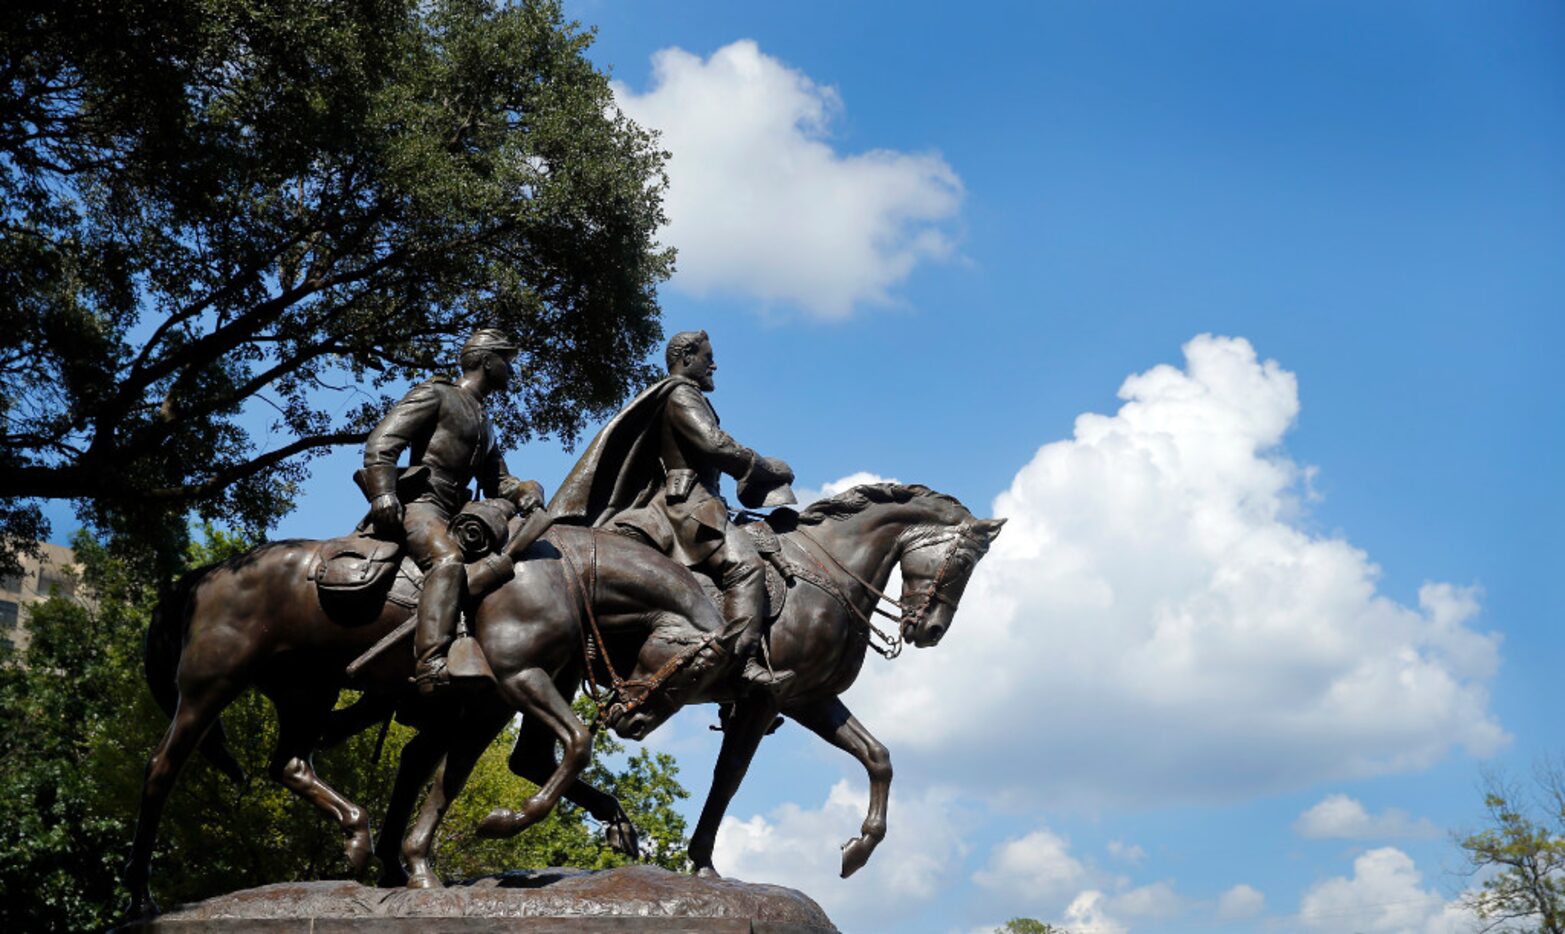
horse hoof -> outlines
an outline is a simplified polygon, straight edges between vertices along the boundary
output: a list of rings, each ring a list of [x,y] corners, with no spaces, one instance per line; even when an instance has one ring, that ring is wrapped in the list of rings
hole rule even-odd
[[[419,872],[408,877],[406,887],[410,889],[434,889],[443,888],[442,882],[433,873]]]
[[[842,850],[841,878],[847,878],[866,864],[875,847],[861,837],[856,837],[844,844]]]
[[[360,830],[351,834],[345,848],[346,857],[352,871],[356,874],[362,871],[368,864],[373,852],[373,845],[368,830]]]
[[[696,869],[694,875],[699,878],[706,879],[719,880],[723,878],[714,867],[708,866],[704,866]]]
[[[476,830],[477,835],[482,838],[503,838],[513,836],[519,831],[517,814],[506,808],[495,808],[481,821]]]
[[[606,824],[604,830],[606,843],[612,851],[630,858],[640,857],[638,833],[634,825],[628,818],[622,815]]]

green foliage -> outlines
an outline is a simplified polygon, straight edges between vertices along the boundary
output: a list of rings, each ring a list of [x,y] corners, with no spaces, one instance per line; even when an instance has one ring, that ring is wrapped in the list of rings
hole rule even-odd
[[[1535,770],[1535,786],[1531,793],[1497,776],[1487,777],[1485,791],[1486,827],[1458,840],[1474,873],[1483,875],[1482,888],[1463,899],[1488,924],[1483,930],[1530,931],[1565,934],[1565,763],[1544,761]]]
[[[1009,920],[1005,925],[998,929],[997,934],[1070,934],[1066,930],[1031,918],[1023,917],[1016,917]]]
[[[84,534],[74,545],[96,603],[91,608],[60,598],[38,605],[31,619],[33,639],[24,656],[0,652],[0,848],[0,931],[103,930],[125,897],[118,887],[119,869],[128,852],[145,760],[168,722],[143,683],[141,641],[155,596],[128,567]],[[347,875],[339,829],[316,810],[264,776],[277,732],[270,704],[252,690],[223,714],[231,748],[252,779],[239,789],[196,756],[186,768],[165,812],[154,869],[154,892],[165,905],[265,883]],[[474,841],[471,830],[493,805],[517,805],[536,789],[506,770],[511,732],[485,754],[465,793],[449,812],[436,845],[443,875],[461,877],[523,867],[568,865],[596,868],[625,862],[602,846],[601,834],[581,811],[564,805],[537,827],[507,841]],[[672,805],[686,796],[671,758],[642,751],[612,769],[603,759],[623,760],[622,746],[601,736],[588,781],[617,795],[642,832],[649,859],[670,868],[683,868],[686,825]],[[397,754],[413,732],[393,724],[379,762],[373,760],[377,729],[368,731],[315,758],[319,775],[379,819],[390,791]],[[219,560],[249,547],[244,538],[210,529],[191,551],[192,563]]]
[[[182,554],[187,514],[261,531],[287,509],[307,458],[334,445],[357,443],[390,402],[389,390],[454,364],[455,349],[475,325],[499,326],[519,339],[518,398],[498,418],[508,444],[546,433],[571,440],[586,421],[606,415],[650,374],[641,362],[660,337],[655,287],[672,269],[672,251],[658,245],[665,153],[615,108],[607,79],[585,57],[592,33],[564,20],[558,0],[355,0],[338,4],[314,0],[20,0],[0,23],[0,333],[0,547],[0,557],[44,531],[37,498],[73,498],[89,523],[166,575]]]
[[[506,763],[515,733],[509,729],[500,742],[493,744],[479,761],[462,796],[452,806],[442,826],[437,845],[440,872],[451,877],[474,877],[510,867],[572,866],[592,869],[609,868],[634,862],[606,848],[601,833],[582,810],[564,801],[549,817],[514,838],[495,840],[478,838],[472,830],[496,806],[514,807],[537,787],[510,775]],[[610,769],[604,760],[623,759],[624,745],[605,733],[594,736],[594,762],[582,776],[589,784],[613,792],[639,831],[645,861],[677,871],[687,868],[685,820],[672,806],[689,795],[677,781],[677,766],[670,755],[641,750],[629,758],[618,772]],[[576,711],[586,719],[586,710],[579,704]]]

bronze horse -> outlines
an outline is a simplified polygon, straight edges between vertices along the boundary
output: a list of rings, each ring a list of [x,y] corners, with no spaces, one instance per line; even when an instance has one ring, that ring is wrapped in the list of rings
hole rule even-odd
[[[724,718],[724,736],[711,787],[688,851],[694,871],[703,876],[717,876],[711,859],[718,826],[762,738],[770,732],[780,712],[861,761],[871,782],[869,807],[859,835],[843,845],[841,871],[844,878],[863,866],[885,835],[887,803],[892,772],[888,750],[860,724],[838,697],[855,681],[873,638],[871,616],[881,601],[892,570],[900,565],[903,582],[897,633],[881,653],[894,655],[904,639],[917,647],[935,646],[945,635],[973,570],[1006,521],[976,518],[955,499],[922,486],[862,485],[806,508],[801,515],[779,509],[769,520],[780,533],[786,560],[801,571],[790,585],[783,611],[769,631],[769,659],[774,668],[796,672],[778,695],[753,690],[735,699],[730,681],[707,682],[716,690],[701,695],[699,689],[677,699],[681,702],[734,702]],[[632,713],[615,724],[616,732],[635,738],[645,735],[667,712],[661,710]],[[493,811],[478,829],[485,836],[510,835],[524,827],[507,808]]]
[[[860,724],[838,697],[856,680],[872,640],[871,614],[882,600],[892,569],[900,565],[902,584],[898,633],[881,653],[894,655],[903,639],[919,648],[937,645],[950,628],[957,605],[974,569],[1005,523],[1004,519],[975,519],[958,500],[917,485],[877,484],[857,487],[806,508],[793,524],[778,515],[785,556],[808,573],[791,585],[784,611],[770,630],[770,661],[775,668],[795,671],[779,697],[755,691],[739,701],[726,720],[713,782],[688,850],[698,874],[716,876],[712,854],[719,824],[759,744],[780,712],[856,758],[865,768],[871,785],[868,812],[858,835],[842,845],[841,873],[844,878],[863,866],[884,836],[892,770],[888,750]]]
[[[442,728],[422,730],[406,747],[390,805],[396,834],[382,833],[376,850],[390,881],[439,885],[428,863],[436,824],[485,746],[517,710],[526,716],[510,768],[542,786],[510,820],[516,831],[542,818],[566,794],[609,827],[609,843],[634,854],[634,831],[616,800],[574,781],[591,757],[591,736],[569,706],[584,669],[580,601],[588,599],[605,645],[622,669],[643,680],[676,658],[687,662],[674,680],[636,712],[640,728],[649,729],[673,713],[681,686],[706,689],[722,672],[721,647],[700,648],[724,621],[688,570],[637,542],[583,528],[556,528],[526,550],[513,579],[482,599],[473,615],[473,630],[497,678],[496,688],[438,702],[425,714]],[[349,685],[345,666],[403,622],[411,611],[389,602],[354,619],[324,606],[308,572],[316,558],[318,541],[287,541],[267,544],[221,564],[188,574],[155,613],[147,638],[147,675],[154,694],[171,715],[171,724],[149,759],[130,859],[124,873],[132,917],[157,913],[149,891],[150,860],[163,807],[181,768],[197,747],[232,779],[243,780],[242,770],[223,745],[219,713],[253,684],[274,702],[280,732],[268,774],[337,821],[345,834],[347,859],[357,871],[372,854],[367,813],[317,777],[310,758],[329,726],[341,733],[332,711],[343,687],[362,688],[374,702],[408,698],[413,653],[399,645],[381,654]],[[438,763],[441,771],[412,832],[398,849],[398,837],[420,789]],[[555,762],[555,740],[565,749],[561,762]],[[592,570],[584,587],[582,567]]]

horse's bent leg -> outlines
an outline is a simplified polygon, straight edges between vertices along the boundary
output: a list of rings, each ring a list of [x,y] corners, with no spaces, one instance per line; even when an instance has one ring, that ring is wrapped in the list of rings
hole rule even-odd
[[[150,865],[158,827],[165,803],[182,768],[221,712],[239,694],[240,688],[234,680],[219,678],[197,683],[182,680],[178,703],[168,728],[149,758],[146,767],[143,789],[130,857],[124,869],[124,884],[132,895],[127,914],[132,918],[156,914],[158,909],[149,891]]]
[[[605,839],[611,849],[625,856],[636,857],[640,855],[637,830],[616,797],[577,778],[564,791],[565,797],[585,810],[604,827]],[[533,717],[524,717],[518,739],[509,760],[509,768],[515,774],[541,787],[558,767],[555,751],[555,737]]]
[[[419,795],[431,778],[447,749],[447,738],[436,731],[421,731],[405,744],[400,755],[395,780],[375,846],[375,853],[383,865],[379,885],[386,887],[401,887],[408,883],[408,875],[402,864],[402,840],[408,829],[409,820]]]
[[[564,748],[564,755],[536,793],[525,802],[519,812],[497,807],[478,825],[477,834],[487,837],[512,836],[546,816],[555,806],[565,790],[571,786],[590,763],[592,744],[591,736],[547,674],[536,667],[515,672],[500,683],[501,694],[524,714],[524,721],[535,720],[553,732]]]
[[[756,750],[778,712],[777,701],[768,695],[758,693],[738,702],[724,725],[722,745],[714,771],[712,784],[688,850],[694,872],[703,877],[718,877],[711,861],[718,828],[732,798],[742,781]]]
[[[403,843],[402,852],[407,861],[408,888],[439,888],[442,884],[432,868],[431,859],[436,831],[447,809],[460,793],[479,758],[510,717],[512,712],[496,705],[477,711],[464,711],[449,742],[444,761],[441,765],[415,824]]]
[[[841,874],[845,879],[865,864],[876,847],[884,838],[887,827],[887,807],[892,776],[892,767],[888,750],[864,728],[837,697],[788,709],[789,715],[827,741],[853,755],[865,767],[870,783],[870,799],[867,815],[861,827],[861,835],[848,841],[843,847]]]
[[[315,772],[311,758],[314,747],[329,714],[336,692],[334,687],[328,691],[308,691],[302,694],[278,696],[274,700],[279,720],[279,737],[267,771],[270,776],[336,821],[345,835],[345,855],[354,873],[362,870],[369,860],[372,849],[367,811],[322,781]]]

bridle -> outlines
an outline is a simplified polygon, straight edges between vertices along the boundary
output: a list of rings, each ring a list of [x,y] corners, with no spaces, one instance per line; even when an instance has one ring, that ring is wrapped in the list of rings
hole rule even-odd
[[[574,601],[583,607],[590,629],[582,627],[584,672],[582,688],[596,710],[588,731],[595,733],[606,723],[612,724],[646,703],[674,675],[686,667],[704,650],[711,649],[720,655],[728,654],[718,641],[722,631],[708,632],[702,639],[668,659],[656,672],[645,678],[623,678],[615,669],[594,611],[597,591],[598,563],[598,540],[601,530],[595,528],[591,530],[591,546],[589,570],[585,576],[563,542],[554,542],[568,570],[565,576]],[[594,673],[594,661],[601,658],[610,679],[607,692],[601,694]],[[665,694],[673,694],[672,689],[665,689]]]
[[[987,542],[974,532],[972,523],[964,523],[905,547],[900,557],[903,561],[910,553],[950,542],[952,546],[943,556],[934,575],[921,587],[904,580],[902,596],[893,598],[844,565],[801,525],[796,530],[840,570],[875,598],[870,611],[898,624],[898,633],[894,637],[884,632],[859,607],[819,581],[806,577],[850,610],[884,646],[868,641],[869,647],[887,659],[896,658],[901,652],[905,639],[923,623],[937,603],[956,609],[957,602],[942,592],[948,572],[957,555],[966,550],[963,545],[969,543],[981,552]],[[806,550],[807,555],[823,573],[828,573],[817,559]],[[894,614],[882,605],[889,604],[898,610]]]

